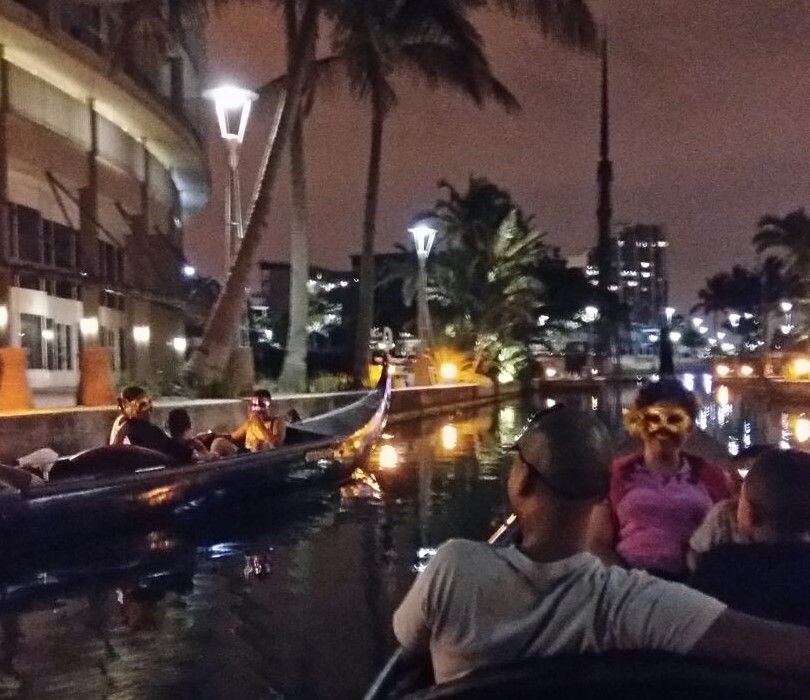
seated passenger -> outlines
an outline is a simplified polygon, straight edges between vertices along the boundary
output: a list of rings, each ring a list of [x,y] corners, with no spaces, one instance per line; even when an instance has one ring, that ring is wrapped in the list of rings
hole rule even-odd
[[[241,426],[231,434],[231,439],[237,443],[243,443],[246,450],[256,452],[277,447],[283,444],[286,432],[286,422],[278,413],[276,408],[273,404],[270,392],[266,390],[256,390],[252,396],[249,417]]]
[[[768,618],[810,626],[810,455],[794,450],[772,450],[762,455],[750,470],[743,485],[737,512],[737,526],[748,543],[727,543],[714,548],[702,557],[690,581],[691,585],[742,611]]]
[[[193,462],[195,458],[193,449],[187,445],[182,445],[168,437],[162,430],[150,422],[152,410],[152,400],[144,390],[137,387],[129,387],[122,395],[122,413],[125,418],[116,432],[114,444],[129,444],[152,449],[167,455],[177,461],[184,464]]]
[[[714,504],[707,514],[703,522],[693,534],[689,541],[689,549],[687,553],[687,561],[690,571],[694,570],[701,557],[716,546],[727,543],[747,543],[751,541],[737,528],[737,519],[738,497],[721,500]],[[741,476],[747,473],[759,456],[772,448],[767,445],[753,445],[740,452],[732,461],[733,466]]]
[[[138,411],[138,402],[145,397],[148,398],[144,389],[136,385],[125,387],[117,398],[117,402],[119,409],[119,414],[115,419],[111,429],[109,440],[109,445],[126,444],[118,436],[121,427],[126,420]]]
[[[618,459],[613,466],[608,500],[595,510],[589,547],[607,563],[645,569],[665,578],[685,579],[688,572],[686,554],[690,537],[702,522],[713,504],[733,495],[733,485],[730,477],[719,467],[695,455],[685,453],[682,448],[692,429],[697,412],[695,395],[674,378],[649,383],[641,389],[627,418],[628,430],[642,441],[643,449],[639,453]]]
[[[170,411],[167,417],[166,430],[172,440],[181,445],[190,447],[195,453],[195,461],[203,460],[209,457],[209,452],[200,440],[196,439],[192,431],[191,419],[187,410],[182,408],[177,408]]]
[[[751,664],[756,667],[796,674],[810,670],[810,630],[757,619],[731,610],[719,601],[682,585],[658,579],[644,572],[608,566],[585,550],[591,511],[605,496],[609,487],[611,452],[608,430],[591,414],[560,407],[538,416],[519,439],[507,484],[508,497],[516,515],[522,536],[519,546],[497,547],[482,543],[455,539],[443,545],[416,580],[393,617],[395,636],[408,653],[431,653],[437,683],[458,678],[477,668],[562,653],[606,652],[612,650],[658,650]]]

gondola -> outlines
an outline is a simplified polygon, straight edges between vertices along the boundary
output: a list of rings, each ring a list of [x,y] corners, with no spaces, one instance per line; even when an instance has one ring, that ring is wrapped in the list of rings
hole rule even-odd
[[[0,467],[0,550],[28,547],[34,542],[74,541],[77,534],[87,536],[99,532],[119,532],[167,519],[189,519],[220,506],[312,484],[336,483],[348,478],[355,464],[365,456],[384,428],[390,403],[391,387],[388,371],[385,366],[376,388],[363,398],[345,407],[291,424],[283,446],[270,451],[184,466],[170,465],[165,455],[141,448],[126,446],[108,446],[91,449],[55,463],[47,483],[30,478],[17,468]]]

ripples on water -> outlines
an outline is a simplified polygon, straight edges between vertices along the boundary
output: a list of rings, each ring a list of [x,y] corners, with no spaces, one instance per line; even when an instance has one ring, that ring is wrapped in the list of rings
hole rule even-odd
[[[339,493],[312,491],[226,515],[204,527],[147,533],[140,537],[80,543],[74,552],[51,552],[5,563],[0,573],[0,697],[29,698],[357,698],[392,650],[391,615],[411,581],[438,544],[450,537],[486,538],[505,515],[503,485],[509,456],[503,448],[513,442],[531,412],[559,401],[598,411],[620,438],[621,408],[632,400],[633,387],[625,390],[539,395],[529,404],[512,403],[457,415],[392,426],[364,468],[375,475],[382,492],[364,488]],[[704,395],[699,423],[733,453],[757,441],[799,445],[810,439],[810,422],[800,407],[771,406],[760,398],[739,396],[698,376],[685,379]]]

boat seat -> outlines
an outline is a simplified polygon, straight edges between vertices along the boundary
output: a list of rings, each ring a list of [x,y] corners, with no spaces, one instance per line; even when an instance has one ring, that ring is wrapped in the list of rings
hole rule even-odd
[[[67,458],[59,460],[50,468],[49,481],[98,475],[108,476],[130,474],[142,469],[160,466],[173,466],[178,464],[177,460],[160,452],[139,446],[125,445],[111,445],[89,449]]]
[[[696,700],[704,698],[715,700],[798,700],[810,698],[810,691],[779,678],[768,676],[749,670],[678,655],[658,652],[618,652],[601,655],[565,655],[480,670],[459,680],[399,696],[411,700],[481,700],[495,698],[546,700],[602,700],[615,697],[624,700]]]
[[[46,483],[43,479],[29,471],[19,467],[4,465],[0,464],[0,491],[4,488],[20,492],[25,493],[32,487]]]

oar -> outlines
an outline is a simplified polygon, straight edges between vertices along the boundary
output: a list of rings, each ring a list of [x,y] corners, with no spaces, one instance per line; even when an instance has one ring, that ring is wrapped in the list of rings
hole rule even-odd
[[[423,659],[410,657],[401,646],[393,654],[377,676],[369,689],[364,696],[362,700],[383,700],[389,697],[396,684],[404,679],[409,672],[413,673],[418,670],[417,664]],[[490,545],[502,546],[511,542],[517,534],[518,528],[515,514],[510,514],[506,519],[494,532],[487,541]],[[403,689],[406,693],[409,689]]]

